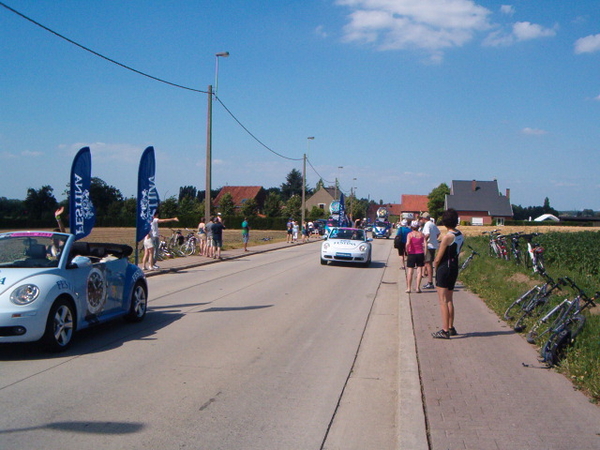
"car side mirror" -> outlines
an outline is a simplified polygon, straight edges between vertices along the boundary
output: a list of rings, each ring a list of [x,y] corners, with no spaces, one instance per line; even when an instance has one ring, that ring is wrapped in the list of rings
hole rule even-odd
[[[81,256],[75,256],[71,261],[69,268],[79,268],[90,267],[92,266],[92,262],[90,258],[89,257]]]

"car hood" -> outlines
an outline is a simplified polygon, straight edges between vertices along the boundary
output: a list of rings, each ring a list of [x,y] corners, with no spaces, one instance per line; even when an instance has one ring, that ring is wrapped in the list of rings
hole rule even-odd
[[[37,268],[0,268],[0,295],[9,290],[21,284],[28,282],[34,283],[38,282],[40,274],[41,275],[55,274],[58,269],[54,268],[43,269]]]
[[[355,241],[347,239],[329,239],[328,241],[331,246],[337,248],[348,248],[346,249],[354,248],[366,243],[365,241]]]

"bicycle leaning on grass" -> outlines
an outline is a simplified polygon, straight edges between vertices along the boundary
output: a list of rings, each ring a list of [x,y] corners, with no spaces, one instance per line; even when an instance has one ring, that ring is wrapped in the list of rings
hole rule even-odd
[[[540,352],[542,360],[551,367],[556,364],[562,359],[567,346],[571,344],[575,338],[581,331],[585,323],[585,316],[581,313],[587,308],[595,306],[595,302],[600,296],[598,291],[592,299],[572,280],[568,277],[564,277],[559,280],[559,284],[571,287],[576,294],[572,300],[566,298],[535,323],[527,334],[526,338],[528,342],[533,344],[542,337],[548,336],[545,342],[541,347]]]
[[[474,257],[479,255],[471,246],[467,245],[467,246],[471,251],[470,255],[468,256],[462,264],[459,269],[459,273],[460,273],[466,269],[471,263],[474,258]]]

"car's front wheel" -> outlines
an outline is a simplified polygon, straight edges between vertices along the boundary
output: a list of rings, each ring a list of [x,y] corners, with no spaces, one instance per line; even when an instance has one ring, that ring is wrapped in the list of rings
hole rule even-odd
[[[327,260],[326,260],[322,258],[320,258],[320,261],[321,265],[327,265]]]
[[[146,314],[147,308],[147,289],[141,282],[137,282],[132,292],[131,299],[130,308],[128,313],[125,317],[126,320],[130,322],[139,322],[143,320]]]
[[[48,350],[54,352],[59,352],[67,350],[71,345],[75,328],[75,316],[72,304],[67,299],[57,299],[53,305],[48,316],[45,333],[41,340],[42,345]]]

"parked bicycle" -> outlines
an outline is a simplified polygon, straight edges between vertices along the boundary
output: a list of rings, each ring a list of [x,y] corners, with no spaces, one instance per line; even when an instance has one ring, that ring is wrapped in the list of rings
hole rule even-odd
[[[490,256],[494,256],[500,259],[509,259],[509,254],[507,250],[507,246],[506,237],[500,233],[498,229],[495,230],[482,232],[482,234],[489,234],[489,250]]]
[[[183,244],[181,244],[180,248],[182,252],[185,256],[190,256],[196,252],[198,244],[198,239],[194,231],[190,230],[186,228],[187,235],[185,236]]]
[[[572,300],[566,298],[535,323],[527,335],[527,342],[534,343],[541,338],[548,337],[540,349],[541,359],[550,366],[557,364],[563,357],[567,346],[571,344],[575,338],[581,331],[585,323],[585,316],[581,313],[587,308],[595,306],[595,302],[600,296],[600,292],[597,292],[593,298],[588,297],[586,293],[572,280],[567,277],[559,279],[560,284],[570,287],[576,294]]]
[[[539,270],[544,270],[544,248],[538,243],[533,242],[533,238],[538,236],[543,233],[532,233],[528,234],[523,234],[519,237],[527,242],[527,253],[529,256],[529,258],[525,257],[523,258],[526,267],[531,267],[535,273]]]
[[[467,246],[471,251],[470,255],[468,256],[460,267],[459,269],[459,273],[460,273],[466,269],[471,263],[474,258],[474,257],[479,255],[471,246],[467,245]]]
[[[520,312],[520,315],[512,328],[517,332],[521,332],[525,330],[527,321],[531,318],[536,317],[544,312],[546,305],[548,305],[552,293],[560,288],[560,283],[557,282],[544,271],[538,273],[546,280],[543,284],[531,289],[535,289],[531,295],[524,298],[518,306],[521,309],[514,310]],[[505,315],[505,317],[511,315],[510,306]]]

